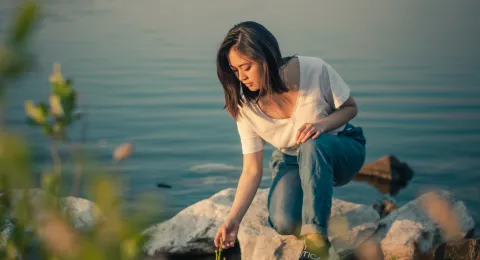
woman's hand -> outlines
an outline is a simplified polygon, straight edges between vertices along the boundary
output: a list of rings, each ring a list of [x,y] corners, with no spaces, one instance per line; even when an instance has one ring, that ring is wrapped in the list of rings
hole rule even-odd
[[[223,249],[233,247],[235,243],[238,232],[239,226],[239,221],[238,221],[234,219],[227,218],[218,230],[214,240],[215,246],[219,248],[221,239],[223,243],[222,246]]]
[[[332,113],[316,122],[311,123],[307,123],[300,127],[297,133],[296,139],[297,145],[306,141],[311,137],[313,139],[317,138],[320,134],[328,132],[333,129],[335,129],[347,123],[351,120],[357,116],[358,110],[356,102],[353,97],[350,96],[341,106]]]
[[[321,124],[319,123],[307,123],[302,126],[302,128],[301,126],[297,132],[296,139],[296,143],[298,144],[303,143],[309,139],[310,137],[313,139],[317,138],[318,136],[324,132],[324,130]]]

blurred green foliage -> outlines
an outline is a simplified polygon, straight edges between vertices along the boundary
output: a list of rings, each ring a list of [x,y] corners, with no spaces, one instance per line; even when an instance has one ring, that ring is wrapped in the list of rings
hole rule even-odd
[[[0,44],[0,95],[3,95],[5,88],[6,80],[21,76],[28,69],[32,62],[32,58],[30,53],[28,53],[28,45],[31,35],[40,19],[40,14],[41,10],[40,6],[37,2],[32,0],[33,1],[26,1],[17,8],[13,23],[8,32],[7,38],[3,44]]]
[[[82,227],[77,226],[75,213],[66,203],[69,198],[60,196],[62,175],[61,158],[57,144],[62,143],[70,144],[72,148],[67,151],[74,154],[73,158],[78,159],[72,192],[73,197],[77,192],[84,165],[81,155],[81,144],[75,143],[68,136],[69,126],[87,116],[77,112],[78,102],[78,92],[73,88],[71,80],[63,78],[59,64],[55,64],[50,80],[51,84],[51,92],[48,102],[25,101],[25,111],[28,124],[40,129],[50,141],[53,170],[43,173],[39,187],[35,185],[33,172],[30,163],[30,152],[26,139],[16,134],[8,133],[4,127],[3,118],[0,114],[0,259],[139,259],[142,255],[141,248],[146,238],[142,234],[142,225],[150,216],[143,214],[124,216],[121,194],[122,183],[114,176],[115,172],[103,167],[89,167],[91,177],[86,182],[88,199],[96,203],[92,206],[92,222]],[[32,67],[32,55],[27,51],[30,37],[41,17],[41,5],[34,0],[23,2],[18,8],[8,36],[4,43],[0,43],[0,94],[2,99],[0,113],[4,113],[3,108],[4,94],[10,80],[21,76]],[[131,146],[124,144],[119,151],[115,151],[114,160],[125,160],[132,151]]]

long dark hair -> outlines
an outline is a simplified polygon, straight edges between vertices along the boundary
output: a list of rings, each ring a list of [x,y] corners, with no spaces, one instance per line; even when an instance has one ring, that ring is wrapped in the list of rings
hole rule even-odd
[[[239,114],[239,106],[242,107],[244,103],[241,97],[242,92],[247,102],[258,102],[259,98],[265,95],[269,95],[287,92],[289,90],[281,78],[280,73],[280,68],[289,58],[282,59],[281,52],[277,41],[273,34],[262,25],[256,22],[251,21],[247,21],[237,24],[229,30],[218,50],[217,55],[217,75],[224,89],[225,101],[224,109],[227,109],[232,117],[237,121]],[[260,63],[263,67],[263,80],[258,91],[250,91],[236,76],[229,65],[228,56],[229,52],[233,47],[243,55]]]

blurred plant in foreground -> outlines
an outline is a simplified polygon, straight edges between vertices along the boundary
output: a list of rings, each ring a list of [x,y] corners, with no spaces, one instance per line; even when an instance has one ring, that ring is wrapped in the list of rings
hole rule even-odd
[[[48,102],[25,101],[25,110],[29,124],[40,128],[51,142],[52,170],[42,174],[40,189],[34,185],[34,175],[30,165],[30,153],[26,140],[19,135],[8,133],[0,119],[0,259],[138,259],[142,254],[141,247],[146,238],[142,234],[142,225],[149,216],[145,214],[123,216],[121,193],[122,184],[114,175],[115,171],[99,166],[92,162],[85,177],[90,176],[86,182],[88,198],[92,200],[90,222],[79,226],[74,205],[70,206],[69,201],[75,201],[75,197],[61,197],[63,187],[61,183],[63,170],[58,144],[66,144],[70,149],[66,150],[75,158],[75,176],[70,194],[76,195],[85,163],[82,154],[82,145],[71,140],[68,135],[68,127],[82,118],[85,125],[86,114],[77,112],[79,96],[71,80],[63,78],[59,64],[55,64],[50,80],[52,87]],[[0,94],[3,101],[5,97],[4,93],[10,80],[20,77],[31,65],[31,57],[28,53],[28,40],[40,16],[40,5],[34,1],[26,1],[18,9],[10,34],[5,43],[0,45]],[[132,151],[131,143],[117,148],[113,155],[115,160],[126,160]]]

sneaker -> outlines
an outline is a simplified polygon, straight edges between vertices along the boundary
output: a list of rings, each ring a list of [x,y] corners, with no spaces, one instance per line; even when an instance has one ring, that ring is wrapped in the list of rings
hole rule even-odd
[[[334,248],[328,240],[327,242],[326,240],[327,244],[324,248],[315,249],[311,248],[308,248],[306,243],[304,243],[304,248],[301,253],[299,260],[338,260],[340,259],[336,252]]]

